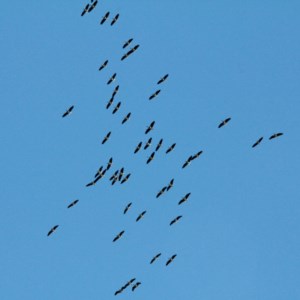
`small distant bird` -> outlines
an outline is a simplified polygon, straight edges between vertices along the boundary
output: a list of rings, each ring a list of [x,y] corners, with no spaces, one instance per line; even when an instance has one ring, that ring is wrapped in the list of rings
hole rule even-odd
[[[199,157],[203,152],[204,151],[199,151],[199,152],[192,156],[192,160],[193,160]]]
[[[146,143],[144,147],[144,151],[145,150],[150,146],[151,146],[152,138],[151,136]]]
[[[122,125],[123,124],[128,121],[131,115],[131,112],[129,112],[124,118],[122,121]]]
[[[118,181],[118,177],[116,176],[115,176],[112,181],[111,184],[112,185],[113,185]]]
[[[118,102],[118,103],[114,109],[112,113],[113,114],[115,114],[119,109],[121,105],[121,102]]]
[[[155,120],[154,122],[153,120],[147,128],[145,132],[145,134],[147,134],[152,130],[153,130],[155,124]]]
[[[141,283],[142,282],[138,282],[132,287],[132,291],[134,291]]]
[[[153,257],[150,262],[150,264],[153,264],[161,255],[161,253],[159,253]]]
[[[230,117],[228,118],[227,118],[221,122],[218,126],[218,128],[220,128],[227,124],[231,119]]]
[[[146,163],[148,164],[154,159],[155,153],[156,152],[152,152],[152,153],[148,159]]]
[[[122,56],[121,60],[124,60],[125,59],[130,55],[136,51],[139,47],[139,45],[135,45],[134,47],[125,54]]]
[[[81,14],[82,17],[86,12],[88,12],[89,6],[89,4],[87,4]]]
[[[112,176],[111,176],[109,180],[110,180],[110,181],[115,179],[115,177],[116,179],[119,172],[119,170],[116,170]]]
[[[88,12],[91,12],[96,6],[98,2],[99,1],[95,1],[90,7],[88,10]]]
[[[136,147],[134,151],[134,154],[136,154],[140,149],[142,145],[142,142],[140,142]]]
[[[169,75],[167,74],[163,76],[157,83],[158,85],[162,83],[167,79]]]
[[[272,136],[270,136],[269,140],[276,138],[283,135],[283,133],[277,133],[273,134]]]
[[[119,17],[119,14],[117,14],[114,18],[111,23],[111,27],[112,26],[115,24]]]
[[[135,280],[135,278],[133,278],[127,282],[122,288],[124,290],[125,289],[132,284]]]
[[[70,208],[77,204],[79,202],[78,198],[77,200],[75,200],[66,207],[69,208]]]
[[[158,90],[150,96],[149,99],[150,100],[154,99],[160,92],[162,90]]]
[[[106,12],[106,14],[105,14],[100,22],[101,25],[104,24],[104,23],[108,18],[110,14],[110,12]]]
[[[132,51],[134,52],[141,46],[138,44],[136,45],[132,48]]]
[[[121,293],[123,293],[121,292],[125,289],[122,288],[118,290],[117,290],[114,295],[116,296],[117,295]]]
[[[136,222],[138,222],[142,217],[143,219],[143,217],[146,213],[146,211],[144,211],[137,217]]]
[[[158,198],[166,191],[167,187],[164,187],[157,193],[156,198]]]
[[[115,242],[119,239],[121,238],[125,231],[124,230],[122,231],[118,234],[116,236],[113,240],[113,242]]]
[[[94,177],[96,178],[96,177],[100,175],[103,168],[103,166],[101,166],[98,170]]]
[[[162,145],[163,141],[163,139],[161,139],[157,145],[155,149],[155,151],[158,151]]]
[[[176,144],[175,142],[174,144],[173,144],[166,150],[166,154],[167,154],[173,150],[175,148]]]
[[[102,143],[103,145],[109,138],[111,134],[111,130],[110,133],[109,131],[103,140]]]
[[[56,230],[59,226],[60,225],[56,225],[52,228],[51,229],[48,233],[47,236],[49,236],[56,231]]]
[[[117,85],[114,90],[112,94],[112,98],[114,98],[117,93],[119,89],[119,85]]]
[[[122,181],[121,180],[124,174],[124,170],[123,166],[120,170],[118,178],[118,181]]]
[[[168,191],[172,188],[174,183],[174,179],[172,179],[169,183],[166,189]]]
[[[193,156],[190,156],[185,162],[182,167],[183,168],[187,167],[191,162],[193,158]]]
[[[171,256],[166,263],[166,267],[167,266],[176,258],[177,254],[175,254]]]
[[[125,208],[123,213],[126,214],[128,210],[129,210],[132,205],[132,202],[131,202],[128,204],[127,205]]]
[[[187,193],[178,203],[178,205],[180,205],[188,200],[188,199],[191,194],[192,193]]]
[[[99,67],[99,71],[100,71],[107,66],[108,62],[108,60],[107,60]]]
[[[69,113],[70,115],[72,111],[74,107],[75,106],[72,106],[69,108],[68,109],[62,116],[63,118],[69,115]]]
[[[121,184],[125,183],[127,180],[128,182],[128,180],[131,175],[130,173],[128,174],[127,174],[125,178],[121,181]]]
[[[170,226],[178,222],[182,217],[181,215],[179,216],[178,216],[175,218],[170,222]]]
[[[108,81],[107,84],[108,85],[114,81],[116,77],[117,74],[115,72]]]
[[[96,184],[99,179],[100,179],[105,175],[106,171],[105,169],[104,171],[102,171],[100,175],[96,177],[93,181],[87,184],[86,187],[88,187]]]
[[[106,171],[110,169],[112,165],[113,161],[113,158],[111,157],[108,162],[107,164]]]
[[[252,149],[253,148],[259,145],[263,139],[263,137],[261,137],[252,145]]]
[[[114,100],[113,96],[109,101],[106,106],[106,109],[108,109],[112,104]]]
[[[133,38],[130,38],[129,40],[124,43],[123,48],[123,49],[130,45],[133,40]]]

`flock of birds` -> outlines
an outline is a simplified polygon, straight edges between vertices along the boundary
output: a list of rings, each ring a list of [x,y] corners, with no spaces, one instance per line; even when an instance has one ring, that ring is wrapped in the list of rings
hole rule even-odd
[[[86,184],[86,187],[94,186],[99,180],[103,178],[110,169],[113,163],[113,158],[111,157],[106,164],[106,166],[100,166],[94,176],[93,180]],[[125,174],[125,169],[122,167],[114,172],[109,179],[112,185],[118,183],[123,184],[129,180],[131,173]],[[122,287],[115,291],[115,296],[121,293],[130,286],[133,291],[142,284],[140,281],[136,281],[136,278],[132,278],[124,285]],[[139,152],[143,146],[144,151],[152,145],[152,136],[145,141],[139,142],[134,149],[133,153],[135,154]],[[82,16],[94,10],[97,5],[98,1],[91,0],[84,8],[80,16]],[[163,143],[163,139],[160,139],[155,148],[148,158],[145,164],[149,164],[155,157],[155,155],[161,148]],[[157,193],[156,198],[161,197],[164,193],[169,191],[174,186],[174,178],[172,178],[169,183],[165,186]],[[184,162],[182,166],[183,169],[187,167],[191,162],[199,157],[203,152],[202,150],[194,154],[189,156]],[[119,89],[119,84],[114,89],[111,97],[106,106],[108,110],[114,102]],[[121,57],[121,61],[125,60],[139,48],[138,43]],[[154,129],[155,121],[152,121],[147,127],[145,131],[145,136]],[[226,125],[232,120],[230,116],[219,123],[218,128],[221,128]],[[178,205],[181,205],[189,199],[191,193],[189,192],[179,200]],[[74,106],[70,106],[63,114],[62,117],[64,118],[68,116],[73,112]],[[122,230],[113,238],[112,242],[118,241],[124,234],[126,230]],[[157,85],[162,85],[168,78],[170,74],[166,74],[158,80]],[[102,26],[108,19],[111,13],[107,11],[100,21]],[[168,258],[165,264],[167,267],[176,258],[177,254],[174,254]],[[170,221],[169,225],[171,226],[178,222],[183,216],[179,215]],[[160,94],[161,90],[158,89],[150,95],[149,100],[152,100]],[[174,150],[176,143],[174,143],[166,148],[165,154],[168,154]],[[111,84],[116,80],[117,73],[114,73],[107,82],[107,86]],[[128,112],[121,122],[123,125],[131,118],[131,112]],[[118,112],[121,106],[121,102],[118,102],[112,111],[112,115]],[[103,139],[101,143],[104,144],[108,141],[112,133],[110,130]],[[268,140],[271,140],[283,135],[282,131],[271,135]],[[47,236],[49,236],[55,232],[60,225],[55,225],[48,232]],[[163,253],[158,253],[150,260],[150,264],[153,264]],[[145,215],[147,211],[145,210],[140,213],[136,219],[136,222],[140,221]],[[253,149],[258,146],[262,141],[264,137],[260,137],[252,146]],[[80,201],[78,199],[68,204],[67,209],[71,208],[77,204]],[[126,214],[132,206],[132,201],[126,205],[123,213]],[[132,43],[133,39],[131,38],[124,43],[122,48],[124,49]],[[119,14],[116,14],[113,18],[110,24],[113,26],[119,18]],[[107,66],[109,61],[107,60],[99,67],[99,71],[101,71]]]

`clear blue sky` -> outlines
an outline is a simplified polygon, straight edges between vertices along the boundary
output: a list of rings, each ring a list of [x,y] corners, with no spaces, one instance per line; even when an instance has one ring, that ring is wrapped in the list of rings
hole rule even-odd
[[[147,299],[265,300],[300,299],[299,184],[300,148],[300,95],[299,74],[300,66],[300,1],[178,1],[158,0],[100,1],[94,11],[80,18],[85,1],[3,1],[0,13],[1,42],[0,94],[1,104],[0,119],[1,153],[0,166],[1,197],[0,216],[0,300],[50,300],[115,299],[114,292],[134,276],[143,284],[133,293],[129,289],[117,297],[124,299]],[[101,164],[105,164],[111,156],[115,159],[110,173],[122,166],[132,174],[127,184],[111,186],[107,176],[94,187],[85,187]],[[164,138],[163,146],[149,166],[145,162],[154,148],[132,155],[136,144],[145,139],[144,129],[154,119],[156,123],[151,135],[155,143]],[[104,108],[116,84],[121,85],[116,100],[123,102],[120,109],[114,116]],[[140,44],[140,48],[129,58],[121,62],[123,42],[134,37],[133,45]],[[107,23],[100,27],[99,22],[107,10],[121,16],[113,28]],[[150,102],[147,98],[157,89],[156,82],[166,72],[170,75],[158,97]],[[182,171],[181,166],[187,157],[203,149],[203,155]],[[154,195],[174,177],[174,188],[157,200]],[[72,115],[62,120],[61,116],[70,105],[75,105]],[[178,201],[188,192],[192,194],[187,203],[177,206]],[[116,244],[111,241],[120,230],[126,230],[124,235]],[[218,129],[218,123],[229,116],[233,118],[225,127]],[[101,145],[101,140],[110,129],[113,135],[105,145]],[[184,215],[178,223],[170,228],[169,221],[177,215]],[[175,150],[167,156],[163,152],[174,142],[178,143]],[[153,266],[148,263],[158,251],[163,254]],[[48,229],[57,224],[61,225],[54,234],[47,238]],[[105,84],[115,71],[118,77],[110,87]],[[119,123],[130,110],[132,117],[124,126]],[[165,267],[166,260],[174,253],[178,255],[171,265]],[[128,202],[133,202],[132,209],[124,217],[123,210]],[[143,209],[148,211],[138,224],[134,220]],[[282,137],[269,141],[269,136],[276,132],[284,132]],[[256,149],[250,147],[262,135],[265,139]],[[69,211],[66,206],[76,198],[81,201]],[[98,68],[108,58],[108,67],[99,73]]]

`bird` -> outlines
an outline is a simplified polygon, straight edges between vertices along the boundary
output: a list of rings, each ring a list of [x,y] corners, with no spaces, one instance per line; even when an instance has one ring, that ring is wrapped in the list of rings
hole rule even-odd
[[[173,151],[174,147],[175,149],[176,143],[175,143],[173,144],[166,150],[166,154],[167,154],[172,151]]]
[[[144,212],[140,213],[136,220],[137,223],[142,217],[143,219],[143,217],[146,213],[146,211],[142,211]]]
[[[154,122],[153,120],[147,128],[145,132],[145,134],[147,134],[152,130],[153,130],[155,124],[155,120]]]
[[[231,119],[231,117],[230,117],[228,118],[227,118],[221,122],[218,126],[218,128],[220,128],[227,124]]]
[[[148,159],[146,163],[148,164],[154,159],[155,153],[156,152],[152,152],[152,153]]]
[[[193,160],[199,157],[203,152],[204,151],[199,151],[199,152],[192,156],[192,160]]]
[[[140,149],[142,145],[142,142],[139,142],[139,143],[136,147],[134,151],[134,154],[136,154]]]
[[[141,283],[142,282],[138,282],[132,287],[132,291],[134,291]]]
[[[114,90],[112,94],[112,98],[114,98],[117,93],[119,89],[119,85],[117,85]]]
[[[114,81],[116,77],[117,74],[115,72],[110,78],[107,83],[107,85],[108,85]]]
[[[56,230],[59,226],[60,225],[55,225],[55,226],[51,228],[52,229],[48,232],[47,236],[49,236],[56,231]]]
[[[272,136],[270,136],[269,140],[271,140],[278,137],[283,135],[283,133],[277,133],[273,134]]]
[[[69,208],[70,208],[77,204],[79,202],[78,198],[77,200],[75,200],[66,207]]]
[[[157,145],[155,149],[155,151],[158,151],[162,145],[163,141],[163,139],[161,139]]]
[[[112,96],[111,98],[108,103],[107,102],[106,109],[107,109],[111,106],[114,100],[114,99]]]
[[[162,90],[156,90],[158,91],[154,91],[156,92],[152,94],[149,98],[149,100],[151,100],[155,98],[160,92]]]
[[[91,12],[96,6],[98,2],[99,1],[95,1],[90,7],[88,10],[88,12]]]
[[[158,198],[166,191],[167,187],[166,186],[164,187],[157,193],[156,198]]]
[[[167,79],[169,75],[167,74],[163,76],[157,83],[158,85],[162,83]]]
[[[122,56],[121,60],[124,60],[125,59],[130,55],[136,51],[139,47],[139,45],[135,45],[134,47]]]
[[[115,114],[119,109],[121,105],[121,102],[118,102],[118,103],[114,109],[112,113],[113,114]]]
[[[184,168],[188,166],[191,162],[193,158],[193,156],[190,156],[184,163],[182,166],[182,168]]]
[[[188,200],[188,199],[191,194],[192,193],[187,193],[178,203],[178,205],[180,205]]]
[[[134,52],[141,46],[138,44],[136,45],[132,48],[132,51]]]
[[[108,60],[107,60],[99,67],[99,71],[100,71],[107,66],[108,62]]]
[[[122,288],[118,290],[114,293],[115,296],[121,293],[123,293],[121,292],[125,289]]]
[[[100,175],[96,177],[93,181],[87,184],[86,187],[88,187],[96,184],[96,182],[104,176],[106,172],[106,168],[104,171],[102,171]]]
[[[131,115],[131,112],[129,112],[124,118],[122,121],[122,123],[123,125],[126,121],[127,122]]]
[[[109,131],[103,140],[102,143],[103,145],[109,138],[111,134],[111,130],[110,133]]]
[[[100,25],[104,24],[105,20],[106,21],[110,14],[110,12],[106,12],[106,14],[105,14],[100,22]]]
[[[259,145],[263,139],[263,137],[261,137],[252,145],[252,149],[253,148]]]
[[[123,46],[123,49],[130,45],[133,40],[133,38],[131,38],[125,42]]]
[[[137,279],[133,278],[127,282],[121,289],[124,290],[125,289],[133,283],[133,282]]]
[[[96,177],[100,175],[103,168],[103,166],[101,166],[98,170],[94,177],[96,178]]]
[[[177,254],[175,254],[171,256],[166,263],[166,267],[167,266],[176,258]]]
[[[120,170],[118,178],[118,181],[122,181],[121,180],[124,174],[124,170],[123,166]]]
[[[111,176],[109,180],[115,180],[113,179],[117,178],[118,172],[119,174],[119,170],[116,170],[112,176]]]
[[[182,217],[181,215],[179,216],[178,216],[175,218],[170,222],[170,226],[178,222]]]
[[[131,176],[130,172],[129,174],[127,174],[125,178],[121,181],[121,184],[125,183],[129,178]]]
[[[153,257],[150,262],[150,264],[153,264],[161,255],[161,253],[159,253]]]
[[[174,183],[174,179],[172,179],[169,183],[166,189],[168,191],[172,188]]]
[[[69,108],[68,109],[62,116],[63,118],[69,115],[69,113],[70,115],[74,107],[73,105]]]
[[[111,184],[112,185],[113,185],[118,181],[118,177],[116,176],[115,176],[112,181]]]
[[[113,161],[113,158],[111,157],[108,162],[107,164],[106,171],[109,170],[112,165]]]
[[[89,4],[87,4],[81,14],[82,17],[86,12],[88,12],[89,6]]]
[[[115,242],[119,239],[121,238],[125,231],[123,229],[121,232],[117,234],[115,238],[114,237],[113,242]]]
[[[132,202],[131,202],[128,204],[127,205],[124,210],[123,213],[126,214],[128,210],[129,210],[132,205]]]
[[[151,146],[152,138],[151,136],[146,143],[144,147],[144,151],[145,150],[150,146]]]
[[[113,19],[111,23],[111,26],[113,26],[118,19],[119,18],[119,14],[117,14]]]

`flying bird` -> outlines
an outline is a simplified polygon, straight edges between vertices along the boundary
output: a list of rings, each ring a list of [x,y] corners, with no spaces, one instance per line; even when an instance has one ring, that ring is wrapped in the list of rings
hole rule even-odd
[[[125,54],[122,56],[121,60],[124,60],[125,59],[130,55],[136,51],[139,47],[139,45],[135,45],[134,47]]]
[[[104,23],[108,18],[110,14],[110,12],[106,12],[106,14],[105,14],[100,22],[100,25],[104,24]]]
[[[112,98],[114,98],[117,93],[119,89],[119,85],[117,85],[114,90],[112,94]]]
[[[150,146],[151,146],[152,138],[151,136],[146,143],[144,147],[144,151],[145,150]]]
[[[178,222],[182,217],[181,215],[179,216],[178,216],[175,218],[170,222],[170,226]]]
[[[167,74],[163,76],[157,83],[158,85],[162,83],[167,79],[169,75]]]
[[[135,278],[133,278],[127,282],[122,288],[123,291],[125,289],[132,284],[135,280]]]
[[[155,149],[155,151],[158,151],[162,145],[163,141],[163,139],[161,139],[157,145]]]
[[[277,133],[273,134],[272,136],[270,136],[269,140],[276,138],[283,135],[283,133]]]
[[[252,145],[252,149],[253,148],[259,145],[263,139],[263,137],[261,137]]]
[[[70,115],[72,111],[74,107],[75,106],[72,106],[69,108],[68,109],[62,116],[63,118],[69,115],[69,113]]]
[[[166,263],[166,267],[167,266],[176,258],[177,254],[175,254],[171,256]]]
[[[113,158],[111,157],[108,162],[107,164],[106,171],[109,170],[112,165],[113,161]]]
[[[124,230],[122,231],[117,235],[116,236],[113,240],[113,242],[115,242],[119,239],[121,238],[125,231]]]
[[[220,128],[227,124],[231,119],[231,117],[230,117],[228,118],[227,118],[221,122],[218,126],[218,128]]]
[[[145,132],[145,134],[147,134],[152,130],[153,130],[155,124],[155,120],[154,122],[153,120],[147,128]]]
[[[109,138],[111,134],[111,130],[110,133],[109,131],[103,140],[102,143],[103,145]]]
[[[99,67],[99,71],[100,71],[107,66],[108,62],[108,60],[107,60]]]
[[[114,81],[116,77],[117,74],[115,72],[108,81],[107,84],[108,85]]]
[[[150,262],[150,264],[153,264],[161,255],[161,253],[159,253],[153,257]]]
[[[191,162],[193,158],[193,156],[190,156],[184,163],[182,167],[183,168],[187,167]]]
[[[119,14],[117,14],[114,18],[111,23],[111,27],[112,26],[115,24],[119,17]]]
[[[88,12],[89,6],[89,4],[87,4],[81,14],[82,17],[86,12]]]
[[[148,159],[146,163],[148,164],[154,159],[155,153],[156,152],[152,152],[152,153]]]
[[[66,207],[69,208],[70,208],[77,204],[79,202],[78,198],[77,200],[75,200]]]
[[[136,45],[132,48],[132,51],[134,52],[138,49],[140,45],[138,44]]]
[[[158,90],[150,96],[149,99],[150,100],[154,99],[160,92],[162,90]]]
[[[174,179],[172,179],[169,183],[166,189],[168,191],[172,188],[174,183]]]
[[[125,183],[129,178],[131,176],[130,172],[129,174],[127,174],[125,178],[121,181],[121,184]]]
[[[108,103],[107,102],[106,109],[107,109],[111,106],[114,100],[114,99],[112,96],[111,98]]]
[[[121,102],[118,102],[118,103],[114,109],[112,113],[113,114],[115,114],[119,109],[121,105]]]
[[[178,205],[180,205],[188,200],[188,199],[191,194],[192,193],[187,193],[178,203]]]
[[[193,160],[199,157],[203,152],[204,151],[199,151],[199,152],[192,156],[192,160]]]
[[[142,282],[138,282],[132,287],[132,291],[134,291],[141,283]]]
[[[129,112],[124,118],[122,121],[122,123],[123,125],[126,121],[127,122],[131,115],[131,112]]]
[[[142,217],[143,219],[143,217],[146,213],[146,211],[142,211],[144,212],[140,213],[136,220],[137,223]]]
[[[123,166],[120,170],[118,178],[118,179],[120,182],[124,174],[124,170]]]
[[[102,171],[100,175],[96,177],[93,181],[87,184],[86,187],[88,187],[96,184],[96,182],[104,176],[106,172],[106,170],[105,170],[103,171]]]
[[[123,48],[123,49],[130,45],[133,40],[133,38],[130,38],[129,40],[124,43]]]
[[[126,214],[128,210],[129,210],[132,205],[132,202],[131,202],[128,204],[127,205],[125,208],[123,213]]]
[[[123,293],[121,292],[125,289],[122,288],[118,290],[114,293],[115,296],[121,293]]]
[[[166,191],[167,187],[166,186],[164,187],[157,193],[156,198],[158,198]]]
[[[91,12],[96,6],[98,2],[99,1],[95,1],[90,7],[88,10],[88,12]]]
[[[112,176],[111,176],[109,180],[110,180],[110,181],[115,179],[115,177],[116,179],[119,172],[119,170],[116,170]]]
[[[166,154],[167,154],[172,151],[173,151],[174,147],[175,149],[176,143],[175,143],[173,144],[166,150]]]
[[[140,142],[136,147],[134,151],[134,154],[136,154],[140,149],[142,145],[142,142]]]
[[[96,178],[96,177],[100,175],[103,168],[103,166],[101,166],[98,170],[94,177]]]
[[[47,236],[49,236],[56,231],[56,230],[59,226],[60,225],[55,225],[55,226],[51,228],[52,229],[48,232]]]

